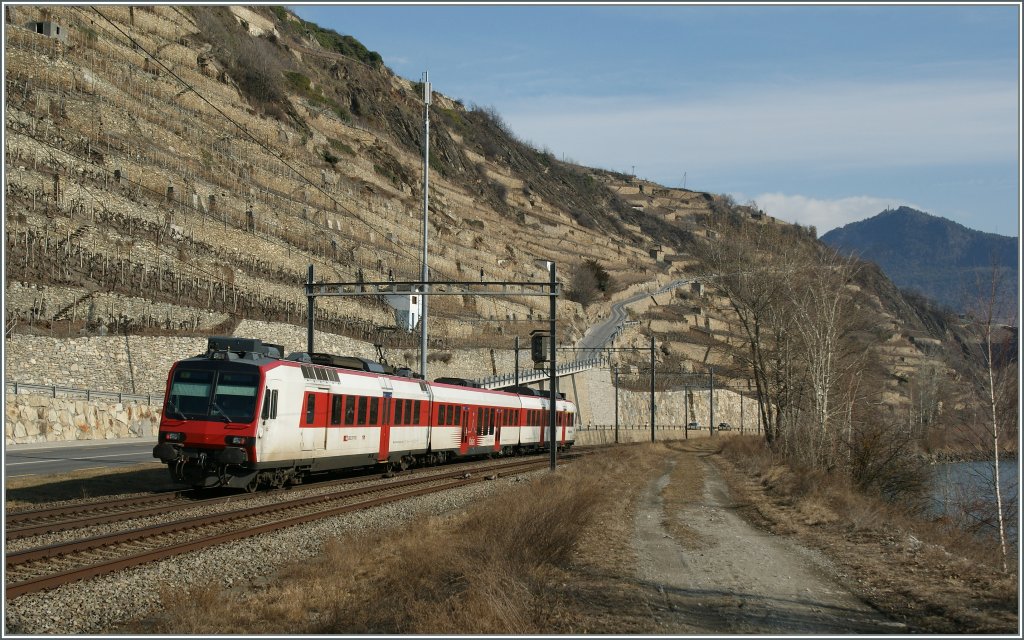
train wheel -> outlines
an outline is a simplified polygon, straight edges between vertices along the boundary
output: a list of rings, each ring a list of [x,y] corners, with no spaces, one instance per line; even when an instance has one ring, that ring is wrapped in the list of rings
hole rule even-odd
[[[254,493],[258,489],[260,478],[260,474],[256,473],[245,487],[245,491],[248,493]]]

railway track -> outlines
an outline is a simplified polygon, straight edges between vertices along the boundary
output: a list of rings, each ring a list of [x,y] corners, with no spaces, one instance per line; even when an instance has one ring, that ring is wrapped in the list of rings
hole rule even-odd
[[[254,500],[270,493],[216,495],[212,496],[207,492],[192,490],[181,490],[124,498],[117,498],[87,503],[13,512],[5,515],[6,539],[10,541],[42,535],[160,515],[174,511],[227,503]],[[372,475],[363,475],[330,480],[321,480],[294,488],[325,487],[371,481],[378,476]],[[481,462],[473,461],[448,465],[449,469],[473,468]],[[411,473],[421,473],[435,468],[420,468]]]
[[[434,492],[447,491],[485,480],[545,468],[547,461],[533,459],[477,466],[470,472],[463,468],[435,474],[423,474],[352,488],[343,486],[361,481],[365,484],[366,478],[336,480],[340,488],[317,495],[307,495],[270,504],[261,504],[136,528],[13,552],[6,554],[6,598],[10,599],[105,574],[239,539]],[[160,509],[142,501],[141,511]],[[181,500],[193,506],[210,501]],[[215,497],[214,502],[230,501]]]

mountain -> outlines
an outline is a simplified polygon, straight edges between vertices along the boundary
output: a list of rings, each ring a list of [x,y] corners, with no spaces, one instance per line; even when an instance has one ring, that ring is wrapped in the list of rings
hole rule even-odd
[[[241,334],[298,349],[305,345],[307,268],[313,263],[316,282],[365,283],[420,280],[424,119],[422,84],[397,76],[357,40],[305,21],[279,6],[5,6],[5,331],[5,376],[24,383],[45,383],[39,359],[62,343],[91,350],[93,337],[130,336],[155,343],[132,351],[173,355],[158,344],[165,337]],[[616,346],[638,346],[642,363],[649,334],[656,338],[666,386],[713,365],[716,381],[751,388],[735,306],[716,279],[731,271],[711,271],[703,256],[731,254],[741,236],[755,242],[744,250],[825,256],[813,232],[733,202],[728,196],[668,187],[620,173],[573,164],[516,138],[496,111],[433,92],[430,108],[429,263],[433,282],[547,282],[548,273],[537,261],[554,260],[566,291],[557,304],[559,342],[573,344],[619,300],[681,280],[690,284],[631,305],[631,320]],[[434,376],[483,377],[514,361],[513,338],[548,327],[549,300],[535,294],[497,297],[445,295],[430,303],[429,359]],[[956,341],[951,320],[908,299],[871,264],[850,287],[874,322],[869,337],[887,372],[887,401],[907,397],[917,372],[944,369],[945,345]],[[395,312],[381,296],[318,299],[315,327],[341,348],[386,355],[394,365],[418,366],[419,334],[397,325]],[[167,364],[118,367],[105,388],[163,389]],[[589,297],[580,270],[593,262],[609,278]],[[61,26],[59,39],[36,31],[41,22]]]
[[[1003,302],[1012,303],[1017,297],[1018,239],[970,229],[952,221],[904,206],[897,209],[884,211],[874,217],[832,230],[821,237],[823,242],[845,253],[850,253],[878,264],[893,282],[903,289],[912,290],[956,311],[967,311],[980,284],[990,281],[993,264],[1004,270],[1005,293]]]

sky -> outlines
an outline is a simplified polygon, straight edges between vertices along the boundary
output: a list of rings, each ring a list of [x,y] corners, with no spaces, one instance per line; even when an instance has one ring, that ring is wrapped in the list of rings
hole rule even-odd
[[[493,108],[521,140],[582,165],[630,173],[665,186],[732,195],[739,204],[755,203],[772,216],[827,231],[905,205],[993,234],[1020,236],[1020,4],[981,5],[598,5],[288,5],[301,18],[352,36],[382,56],[385,64],[401,77],[418,81],[426,71],[435,91],[473,106]]]

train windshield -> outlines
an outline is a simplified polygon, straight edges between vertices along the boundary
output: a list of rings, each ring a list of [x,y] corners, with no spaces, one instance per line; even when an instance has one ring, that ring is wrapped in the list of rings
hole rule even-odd
[[[180,368],[175,371],[165,407],[165,416],[178,419],[210,419],[228,422],[249,422],[254,418],[259,382],[259,372]]]

